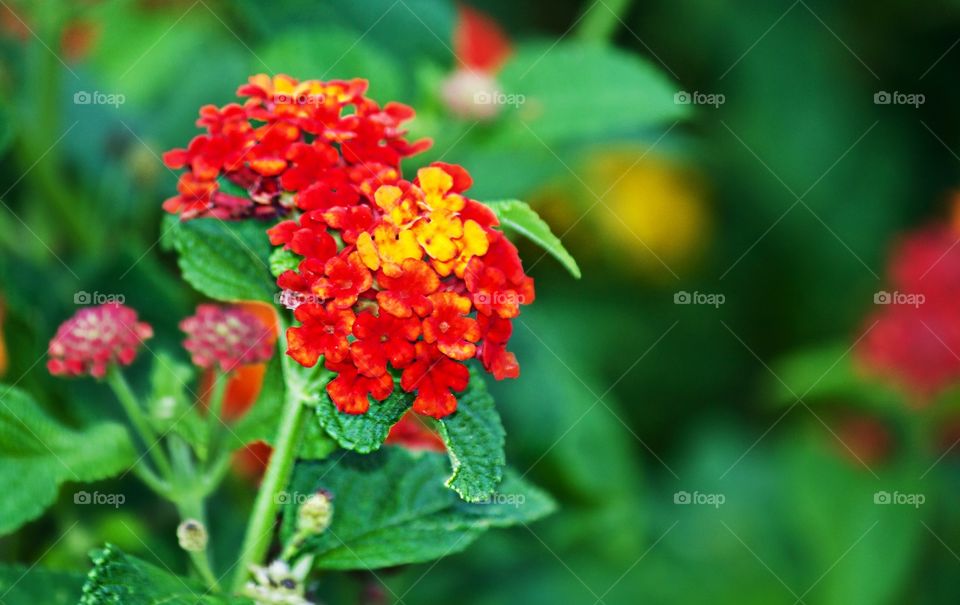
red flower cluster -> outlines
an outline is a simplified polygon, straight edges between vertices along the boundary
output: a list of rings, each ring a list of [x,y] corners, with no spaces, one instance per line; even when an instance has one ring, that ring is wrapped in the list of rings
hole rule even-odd
[[[180,328],[188,335],[182,345],[190,353],[194,364],[202,368],[210,368],[218,364],[222,372],[229,372],[240,366],[268,361],[272,356],[275,337],[272,328],[265,325],[256,315],[238,307],[227,307],[210,304],[199,305],[195,314],[180,321]]]
[[[872,373],[892,378],[923,400],[960,381],[960,363],[954,351],[960,351],[960,277],[960,247],[956,246],[960,234],[953,226],[935,225],[910,234],[895,250],[890,269],[890,290],[878,293],[876,302],[883,304],[867,318],[867,325],[872,327],[858,346],[858,356]]]
[[[219,108],[210,104],[201,109],[197,125],[207,132],[194,138],[186,149],[175,149],[164,154],[164,164],[173,169],[187,168],[178,182],[178,195],[167,200],[163,209],[186,218],[209,216],[237,219],[250,216],[271,217],[288,213],[292,208],[349,207],[356,203],[356,189],[370,191],[382,181],[397,180],[400,160],[428,147],[429,142],[407,143],[401,124],[414,116],[411,108],[394,102],[382,107],[364,96],[368,84],[363,80],[321,82],[313,80],[301,82],[287,76],[270,77],[261,73],[239,88],[236,94],[247,99],[242,105],[235,103]]]
[[[288,329],[288,354],[304,366],[314,366],[322,355],[327,368],[339,375],[326,388],[337,407],[347,413],[364,413],[371,397],[382,402],[395,388],[394,370],[404,391],[416,394],[414,411],[439,418],[456,411],[456,392],[465,390],[470,376],[464,362],[475,357],[498,379],[518,376],[516,357],[505,349],[520,305],[534,301],[533,283],[523,270],[516,248],[495,228],[499,221],[488,207],[463,195],[473,181],[462,167],[440,163],[419,170],[413,182],[401,177],[399,161],[427,146],[407,143],[399,124],[414,115],[408,107],[392,103],[382,108],[362,96],[366,82],[299,82],[284,76],[255,76],[238,94],[251,97],[243,107],[203,108],[200,122],[210,134],[196,138],[188,148],[167,155],[170,166],[191,166],[180,184],[204,183],[202,196],[183,193],[164,206],[186,218],[207,214],[229,217],[297,212],[268,231],[271,242],[301,257],[296,269],[280,274],[278,283],[301,325]],[[246,187],[250,199],[242,212],[216,188],[219,177]],[[265,124],[254,129],[251,121]]]
[[[83,308],[61,325],[48,347],[49,360],[46,365],[51,374],[65,376],[90,375],[99,378],[104,376],[110,364],[128,365],[133,362],[142,343],[154,334],[151,326],[138,320],[136,311],[120,304],[111,303],[98,306]]]

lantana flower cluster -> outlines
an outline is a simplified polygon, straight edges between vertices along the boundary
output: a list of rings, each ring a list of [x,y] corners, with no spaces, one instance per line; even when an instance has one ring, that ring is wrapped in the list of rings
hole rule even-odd
[[[148,324],[140,321],[135,310],[117,303],[108,303],[102,305],[83,308],[60,326],[49,344],[47,367],[52,375],[63,376],[79,376],[88,375],[98,378],[104,377],[112,364],[129,365],[133,362],[143,342],[153,336],[153,328]]]
[[[463,167],[438,162],[419,170],[412,180],[403,179],[399,161],[426,149],[430,142],[407,143],[401,124],[414,116],[412,108],[392,102],[383,107],[364,97],[365,80],[319,82],[258,75],[237,90],[245,104],[203,108],[198,124],[208,130],[184,148],[166,154],[168,167],[189,169],[181,176],[178,196],[165,202],[165,208],[185,219],[204,216],[235,219],[253,216],[286,218],[268,230],[271,243],[298,255],[296,267],[280,274],[277,282],[299,325],[287,330],[288,354],[301,364],[312,368],[322,356],[326,367],[337,374],[326,390],[340,411],[357,414],[368,411],[371,397],[380,402],[394,392],[396,375],[401,390],[415,394],[414,411],[439,418],[456,411],[456,393],[466,388],[470,377],[465,362],[476,357],[496,379],[518,376],[519,366],[507,346],[520,305],[534,301],[533,281],[523,270],[516,248],[495,228],[499,223],[492,210],[465,195],[473,181]],[[221,190],[221,182],[244,188],[244,197]]]

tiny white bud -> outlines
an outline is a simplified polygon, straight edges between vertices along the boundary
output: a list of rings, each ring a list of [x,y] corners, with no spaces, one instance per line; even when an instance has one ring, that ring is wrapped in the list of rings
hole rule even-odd
[[[300,533],[311,535],[323,533],[330,525],[333,515],[333,505],[330,496],[326,493],[321,491],[309,497],[303,504],[299,510],[298,515],[298,529]]]
[[[208,536],[207,531],[202,523],[194,519],[186,519],[177,527],[177,536],[180,547],[186,551],[191,552],[201,552],[206,549],[208,541]]]

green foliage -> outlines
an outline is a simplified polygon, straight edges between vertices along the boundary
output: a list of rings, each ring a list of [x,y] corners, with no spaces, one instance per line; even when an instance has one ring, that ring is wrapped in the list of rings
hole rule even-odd
[[[80,596],[84,577],[80,574],[56,572],[35,567],[29,568],[18,566],[0,566],[0,602],[12,605],[75,605]]]
[[[505,432],[495,406],[493,397],[488,393],[483,378],[472,372],[468,389],[459,396],[456,412],[438,421],[440,433],[446,445],[453,470],[452,475],[446,480],[446,485],[454,490],[465,500],[471,502],[480,501],[492,494],[502,480],[506,461],[504,449],[505,441]]]
[[[288,491],[295,495],[308,495],[322,488],[333,494],[335,510],[331,527],[324,534],[308,539],[300,549],[315,555],[315,566],[321,569],[371,569],[427,561],[461,551],[488,528],[530,523],[550,513],[555,505],[544,492],[513,475],[508,475],[496,497],[485,503],[466,504],[443,485],[447,465],[443,455],[428,452],[416,453],[398,447],[386,447],[374,453],[362,456],[349,452],[318,463],[302,463],[298,465]],[[299,498],[294,497],[284,511],[283,537],[289,541],[295,530]]]
[[[368,453],[379,449],[388,435],[390,429],[412,405],[413,395],[402,391],[399,387],[395,387],[394,391],[384,402],[373,402],[366,413],[357,415],[344,413],[338,410],[331,400],[323,393],[322,400],[315,406],[316,416],[309,421],[318,423],[341,447],[361,453]]]
[[[179,255],[178,260],[184,279],[200,292],[214,299],[224,301],[254,300],[272,302],[276,288],[269,269],[269,254],[271,249],[266,232],[267,224],[255,220],[234,222],[227,222],[214,218],[196,219],[183,222],[172,216],[166,216],[164,224],[163,240],[167,249],[174,248]]]
[[[521,45],[512,59],[507,63],[499,77],[504,94],[523,95],[523,102],[515,108],[507,106],[508,114],[495,140],[500,145],[522,143],[534,147],[605,135],[619,135],[645,127],[667,124],[688,116],[688,106],[674,103],[674,95],[679,89],[659,69],[638,56],[610,47],[567,40],[559,43],[546,42]]]
[[[273,250],[269,257],[269,265],[272,276],[278,277],[287,270],[296,270],[301,259],[291,251],[284,247],[278,247]]]
[[[330,28],[341,28],[354,34],[344,47],[360,46],[358,40],[366,41],[363,46],[379,46],[389,51],[391,55],[411,60],[422,59],[426,56],[447,59],[455,14],[452,2],[432,0],[405,0],[399,3],[392,0],[371,0],[345,3],[334,0],[293,0],[283,3],[265,4],[256,0],[242,0],[237,3],[237,10],[247,24],[266,39],[272,38],[277,30],[288,28],[291,23],[323,26],[316,36],[323,37]],[[322,74],[332,67],[328,65],[310,77],[330,77]],[[280,70],[264,58],[271,70]],[[383,75],[376,73],[378,79]]]
[[[504,228],[522,234],[530,239],[552,255],[578,280],[581,276],[581,271],[574,258],[564,247],[560,239],[552,233],[548,224],[540,218],[538,214],[524,202],[517,200],[502,200],[484,203],[493,209]]]
[[[148,405],[148,409],[151,420],[161,434],[171,431],[179,435],[191,445],[200,448],[205,447],[206,433],[205,422],[198,412],[196,399],[189,387],[195,375],[193,367],[180,363],[164,352],[159,352],[152,367],[151,378],[151,393]]]
[[[252,603],[249,599],[209,594],[208,590],[188,579],[179,577],[165,570],[126,554],[110,544],[92,554],[94,567],[88,574],[79,605],[104,605],[120,603],[127,605],[247,605]]]
[[[271,37],[268,45],[258,53],[263,62],[275,73],[284,73],[300,79],[319,78],[323,73],[322,80],[364,78],[369,81],[371,97],[384,103],[400,96],[402,87],[401,72],[393,59],[373,45],[356,45],[357,33],[328,25],[319,28],[294,31],[278,38]],[[258,61],[254,66],[254,70],[263,70]]]
[[[902,409],[904,397],[874,378],[869,377],[858,367],[849,343],[842,342],[792,354],[773,367],[777,377],[770,380],[771,402],[782,405],[792,405],[800,398],[807,403],[843,401],[846,405],[853,405],[880,411]]]
[[[286,387],[285,389],[282,365],[283,361],[282,354],[276,351],[268,364],[262,383],[261,390],[255,403],[233,427],[227,436],[231,448],[235,449],[247,444],[258,440],[272,443],[275,437],[284,406]]]
[[[0,393],[0,456],[4,461],[0,466],[0,484],[16,487],[6,491],[4,497],[0,499],[0,535],[8,534],[24,523],[37,517],[55,500],[58,488],[64,481],[92,482],[113,476],[132,466],[137,459],[128,432],[123,426],[110,422],[101,423],[82,429],[74,429],[63,425],[45,413],[29,395],[15,388],[2,386]]]

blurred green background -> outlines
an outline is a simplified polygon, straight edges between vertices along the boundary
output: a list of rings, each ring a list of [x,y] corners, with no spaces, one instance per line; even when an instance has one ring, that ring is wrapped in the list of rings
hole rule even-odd
[[[161,201],[174,193],[176,177],[158,160],[163,151],[189,142],[200,105],[233,101],[235,88],[253,73],[286,73],[299,78],[369,78],[372,98],[407,102],[419,112],[411,133],[436,140],[422,160],[461,163],[474,174],[478,200],[521,198],[534,205],[581,263],[583,280],[572,280],[553,259],[521,243],[522,256],[538,284],[537,301],[516,321],[514,345],[522,368],[521,379],[493,385],[508,432],[508,459],[560,502],[560,512],[532,527],[489,533],[469,550],[431,565],[331,578],[322,585],[327,602],[491,603],[955,603],[960,562],[960,465],[950,443],[931,438],[925,412],[853,375],[852,349],[885,279],[890,248],[902,232],[948,216],[960,158],[960,126],[956,114],[960,5],[951,0],[916,3],[887,1],[585,0],[468,2],[498,24],[511,45],[505,64],[483,71],[504,96],[522,100],[479,115],[468,85],[465,106],[450,101],[451,77],[466,69],[455,39],[463,20],[457,4],[440,0],[272,1],[243,0],[33,1],[0,0],[0,282],[5,382],[28,390],[60,417],[74,423],[114,413],[103,390],[92,383],[53,381],[42,367],[43,350],[60,321],[74,312],[77,292],[121,294],[159,334],[151,348],[178,353],[176,324],[198,300],[159,245]],[[87,550],[107,540],[148,560],[179,560],[172,537],[176,514],[125,478],[125,506],[77,509],[66,493],[51,513],[0,542],[3,561],[85,570]],[[238,478],[222,493],[213,534],[240,530],[254,487]],[[923,94],[919,106],[875,103],[876,93]],[[883,493],[924,496],[919,506],[876,503]]]

